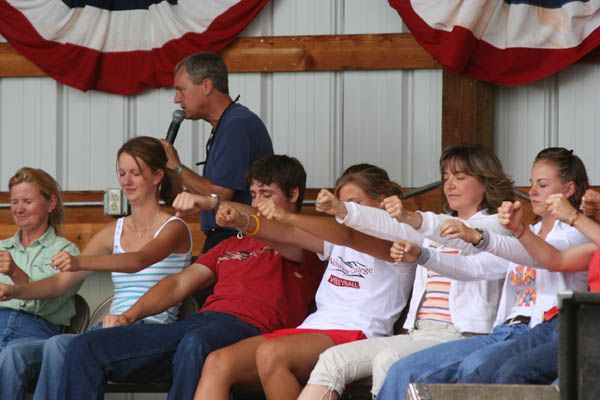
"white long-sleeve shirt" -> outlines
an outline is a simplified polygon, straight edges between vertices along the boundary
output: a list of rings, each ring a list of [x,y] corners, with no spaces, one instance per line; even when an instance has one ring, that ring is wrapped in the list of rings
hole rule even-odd
[[[344,219],[337,218],[337,221],[371,236],[393,241],[400,239],[407,240],[419,244],[426,238],[460,251],[465,255],[479,252],[471,244],[459,239],[448,239],[440,235],[441,224],[446,220],[454,218],[448,215],[429,212],[419,212],[422,217],[422,223],[417,231],[408,224],[398,222],[384,210],[377,208],[365,206],[351,202],[346,202],[347,215]],[[510,235],[509,231],[499,224],[496,215],[491,215],[482,210],[465,220],[456,218],[470,227],[483,229],[489,232],[494,232],[504,235]]]
[[[459,332],[489,333],[493,325],[501,293],[502,279],[488,280],[471,280],[466,282],[454,279],[451,280],[449,299],[450,316],[455,327]],[[428,240],[420,233],[405,224],[400,223],[391,217],[383,210],[359,205],[355,203],[346,203],[348,214],[341,222],[350,227],[370,235],[390,240],[404,239],[417,243],[433,250],[438,251],[440,247]],[[405,325],[406,329],[413,329],[416,319],[417,312],[425,293],[427,278],[427,269],[419,265],[416,272],[409,312]],[[485,226],[488,231],[501,232],[507,232],[497,221],[497,217],[479,212],[465,222],[472,223],[472,219],[480,224],[485,220]],[[449,240],[441,237],[440,243],[460,251],[473,252],[473,246],[458,239]],[[441,223],[448,216],[441,216],[434,221],[434,216],[428,216],[432,223]],[[459,257],[453,254],[446,257]]]
[[[519,315],[527,315],[531,317],[530,328],[542,321],[543,313],[556,304],[558,292],[564,290],[587,291],[587,272],[552,272],[547,270],[534,259],[517,239],[513,237],[498,235],[492,232],[488,232],[489,239],[483,250],[512,261],[507,276],[508,278],[520,266],[527,266],[536,268],[535,288],[536,292],[536,299],[533,308],[526,309],[515,304],[516,296],[514,288],[509,279],[506,278],[495,324],[500,324],[509,318]],[[552,229],[546,237],[546,241],[559,250],[563,250],[590,242],[587,238],[576,229],[563,222],[556,221]],[[537,236],[541,229],[541,221],[530,228]]]
[[[422,212],[418,211],[422,218],[422,222],[417,232],[426,237],[434,241],[448,245],[461,250],[464,255],[476,253],[477,252],[471,244],[459,239],[449,239],[442,237],[440,233],[442,223],[449,219],[457,219],[469,227],[474,228],[478,228],[490,232],[494,232],[503,235],[510,235],[510,232],[499,223],[495,214],[491,215],[484,211],[480,211],[475,214],[466,220],[454,217],[444,214],[438,214],[431,212]]]

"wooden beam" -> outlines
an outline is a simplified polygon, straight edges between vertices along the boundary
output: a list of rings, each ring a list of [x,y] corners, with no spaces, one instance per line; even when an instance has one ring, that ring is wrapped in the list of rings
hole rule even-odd
[[[12,46],[7,43],[0,43],[0,77],[26,77],[45,76],[46,74],[38,67],[15,50]]]
[[[363,70],[440,68],[439,64],[422,48],[418,44],[410,34],[364,34],[360,35],[289,36],[254,38],[239,38],[222,52],[224,59],[232,72],[286,72],[319,71]]]
[[[442,108],[442,149],[455,144],[481,144],[493,149],[494,104],[494,90],[491,84],[478,81],[443,70]]]
[[[422,48],[417,44],[411,34],[362,34],[358,35],[287,36],[265,37],[249,37],[237,38],[222,53],[230,72],[292,72],[315,71],[368,70],[440,68],[439,64]],[[9,43],[0,43],[0,77],[8,77],[45,76],[44,72],[20,54]]]
[[[61,228],[61,234],[83,249],[93,235],[108,223],[113,221],[116,217],[104,216],[102,206],[74,207],[67,206],[65,212],[65,221]],[[410,210],[426,210],[441,213],[441,189],[437,188],[414,197],[403,201],[405,207]],[[66,202],[92,202],[101,201],[103,192],[97,191],[65,191],[62,196]],[[193,242],[193,255],[199,255],[203,246],[205,237],[201,231],[199,221],[196,216],[190,216],[185,218],[189,225],[192,232]],[[4,239],[13,235],[16,229],[9,210],[3,207],[0,211],[0,239]],[[305,200],[315,200],[320,189],[311,188],[305,191]],[[528,202],[525,202],[525,221],[533,222],[535,217]],[[314,215],[320,215],[311,204],[302,207],[302,213]],[[5,204],[9,202],[9,192],[0,192],[0,204]],[[528,188],[520,187],[521,192],[527,193]],[[404,191],[410,191],[412,188],[404,188]]]

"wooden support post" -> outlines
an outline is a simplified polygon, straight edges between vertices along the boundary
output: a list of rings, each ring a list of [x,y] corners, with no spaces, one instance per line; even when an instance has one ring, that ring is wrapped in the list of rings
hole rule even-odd
[[[493,149],[494,105],[494,92],[491,84],[478,81],[443,70],[442,116],[442,149],[455,144],[481,144]]]

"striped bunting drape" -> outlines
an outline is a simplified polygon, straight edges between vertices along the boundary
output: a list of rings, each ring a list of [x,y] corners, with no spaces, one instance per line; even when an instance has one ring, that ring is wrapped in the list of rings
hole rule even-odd
[[[47,74],[60,82],[84,91],[92,89],[126,95],[137,93],[145,89],[172,85],[174,65],[189,54],[205,50],[218,52],[228,45],[256,16],[269,0],[35,0],[0,0],[0,34],[19,52],[36,64]]]
[[[390,5],[395,8],[420,45],[426,49],[442,66],[456,73],[467,75],[473,78],[503,85],[516,85],[528,83],[548,76],[572,64],[600,44],[600,0],[466,0],[389,0]]]

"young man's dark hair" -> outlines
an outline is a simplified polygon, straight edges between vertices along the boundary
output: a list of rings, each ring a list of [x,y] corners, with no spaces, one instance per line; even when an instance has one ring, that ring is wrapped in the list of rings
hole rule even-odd
[[[254,162],[249,168],[246,173],[246,177],[249,187],[253,180],[261,183],[267,185],[274,183],[285,193],[288,198],[291,197],[293,188],[298,188],[298,198],[296,204],[296,211],[300,211],[303,201],[306,184],[306,173],[303,166],[296,158],[285,155],[267,155]]]

